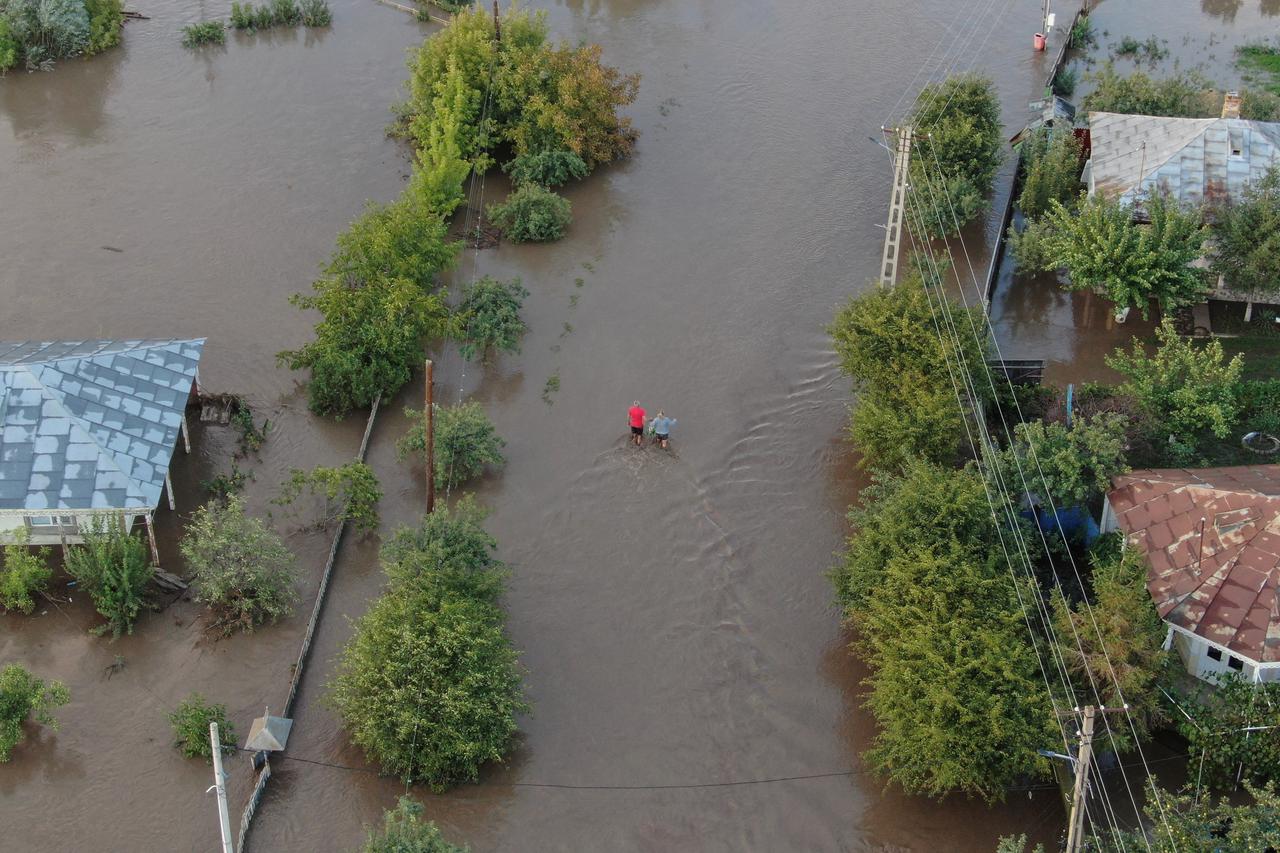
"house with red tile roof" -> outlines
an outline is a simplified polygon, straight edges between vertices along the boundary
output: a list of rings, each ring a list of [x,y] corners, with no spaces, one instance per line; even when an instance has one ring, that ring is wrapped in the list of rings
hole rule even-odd
[[[1169,627],[1165,648],[1176,648],[1190,674],[1208,679],[1219,673],[1234,671],[1255,682],[1280,680],[1280,464],[1214,468],[1141,470],[1115,478],[1103,510],[1102,531],[1120,530],[1129,544],[1145,552],[1148,563],[1147,588],[1159,613]]]

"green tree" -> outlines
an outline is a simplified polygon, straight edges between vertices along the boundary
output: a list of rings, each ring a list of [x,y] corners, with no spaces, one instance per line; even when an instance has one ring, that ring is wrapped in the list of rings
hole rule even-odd
[[[53,572],[48,568],[49,548],[40,548],[34,551],[28,546],[28,535],[25,527],[16,530],[16,540],[3,546],[4,562],[0,572],[0,608],[32,614],[35,604],[34,596],[45,589]]]
[[[1260,181],[1247,187],[1244,196],[1238,202],[1226,201],[1211,212],[1212,247],[1210,256],[1212,273],[1224,276],[1230,288],[1249,293],[1280,293],[1280,167],[1272,166]]]
[[[1023,182],[1017,205],[1030,220],[1037,220],[1049,211],[1051,201],[1056,201],[1065,206],[1070,206],[1081,193],[1080,177],[1082,152],[1081,145],[1070,128],[1040,128],[1029,135],[1022,143]]]
[[[520,338],[528,328],[520,315],[521,307],[530,292],[521,285],[519,278],[505,282],[486,276],[463,286],[463,299],[455,314],[459,328],[460,351],[464,358],[473,359],[479,354],[486,364],[495,350],[518,354]]]
[[[899,470],[918,458],[941,465],[956,462],[965,441],[964,415],[957,401],[955,389],[950,385],[945,374],[940,376],[904,370],[901,386],[883,392],[861,394],[850,408],[848,437],[860,453],[859,465],[868,469],[890,471]]]
[[[1135,339],[1132,351],[1127,353],[1119,349],[1106,358],[1106,364],[1126,377],[1127,381],[1120,389],[1135,398],[1140,406],[1178,446],[1193,447],[1198,435],[1207,430],[1219,438],[1226,438],[1238,416],[1243,359],[1238,355],[1227,362],[1221,342],[1215,339],[1201,346],[1179,336],[1170,319],[1166,317],[1156,331],[1158,345],[1154,354],[1149,356],[1142,343]]]
[[[237,740],[233,725],[228,720],[225,704],[209,704],[199,692],[193,692],[167,716],[174,733],[174,744],[185,758],[200,757],[211,763],[213,750],[210,735],[210,724],[216,722],[218,726],[221,751],[225,753],[234,753],[237,748]]]
[[[0,14],[0,72],[14,67],[17,63],[19,54],[20,44],[14,36],[12,28],[7,18]]]
[[[1091,607],[1079,602],[1069,607],[1060,591],[1053,596],[1053,621],[1066,665],[1079,691],[1088,696],[1095,687],[1101,693],[1101,702],[1110,708],[1128,704],[1130,720],[1143,740],[1166,719],[1160,686],[1171,658],[1163,648],[1167,627],[1159,617],[1146,586],[1148,566],[1142,551],[1122,545],[1118,537],[1108,537],[1094,547],[1091,581],[1092,595]],[[1134,747],[1127,723],[1108,728],[1106,748],[1121,752]]]
[[[459,597],[496,605],[504,587],[507,571],[494,555],[497,542],[482,526],[487,514],[468,494],[451,506],[441,505],[421,519],[416,527],[400,527],[381,549],[382,565],[392,588],[418,587],[438,598]]]
[[[1276,840],[1280,835],[1280,798],[1274,783],[1262,788],[1245,786],[1253,802],[1233,803],[1225,797],[1217,801],[1190,788],[1178,793],[1159,789],[1157,781],[1153,778],[1148,780],[1147,788],[1159,792],[1147,798],[1143,808],[1150,830],[1123,830],[1118,833],[1100,832],[1090,837],[1090,848],[1105,853],[1119,853],[1126,850],[1146,849],[1156,853],[1225,853],[1232,851],[1267,853],[1276,849]]]
[[[1028,841],[1026,835],[1024,834],[1019,836],[1006,836],[1000,838],[997,846],[996,853],[1028,853],[1027,847]],[[1032,849],[1031,853],[1045,853],[1043,844],[1038,844]]]
[[[470,848],[457,846],[445,841],[441,832],[434,822],[422,820],[423,806],[403,795],[399,800],[396,808],[384,811],[383,826],[380,832],[366,826],[367,837],[359,853],[466,853]]]
[[[96,518],[91,527],[82,531],[83,544],[69,549],[66,555],[66,570],[91,597],[99,614],[109,621],[95,631],[99,634],[111,630],[114,638],[122,633],[131,633],[137,616],[146,605],[145,590],[155,571],[149,560],[146,545],[137,537],[125,531],[123,523],[117,517],[106,520]]]
[[[1174,200],[1159,194],[1142,203],[1150,224],[1135,223],[1133,209],[1124,203],[1095,196],[1083,202],[1077,216],[1057,201],[1050,201],[1051,209],[1047,216],[1049,252],[1056,266],[1067,269],[1071,281],[1065,286],[1071,290],[1090,289],[1105,295],[1119,307],[1136,307],[1148,319],[1151,299],[1157,302],[1162,312],[1204,301],[1208,293],[1208,283],[1200,270],[1188,266],[1202,255],[1205,233],[1198,213],[1182,211]]]
[[[280,495],[272,502],[282,506],[289,506],[305,492],[323,499],[323,510],[316,524],[320,528],[337,523],[352,523],[359,532],[366,534],[376,531],[379,521],[377,506],[383,495],[378,479],[371,468],[363,462],[354,461],[335,467],[317,466],[309,471],[292,468],[290,478],[282,485]]]
[[[436,487],[442,489],[452,488],[482,474],[487,466],[499,467],[506,462],[502,452],[505,443],[499,436],[480,403],[471,401],[449,406],[435,406],[434,473]],[[397,455],[402,459],[412,455],[425,461],[425,428],[422,411],[406,409],[405,413],[413,425],[397,443]]]
[[[453,263],[460,247],[447,237],[448,224],[440,212],[408,194],[388,205],[371,204],[337,239],[337,247],[325,271],[328,276],[350,284],[379,282],[402,279],[410,281],[427,293],[438,289],[437,275]]]
[[[257,626],[290,614],[292,604],[297,598],[294,558],[277,534],[257,519],[247,516],[242,499],[233,495],[223,502],[215,501],[198,508],[188,524],[180,545],[184,559],[193,571],[197,599],[213,609],[216,625],[227,635],[236,630],[251,631]]]
[[[490,205],[487,212],[489,219],[502,230],[505,236],[514,242],[542,242],[558,240],[563,236],[572,219],[570,202],[552,191],[535,184],[524,184],[510,194],[504,202]]]
[[[19,664],[11,663],[0,669],[0,763],[10,760],[13,748],[25,739],[23,724],[30,719],[56,730],[59,724],[52,714],[52,710],[70,702],[69,690],[59,681],[46,682],[36,677]]]
[[[123,0],[85,0],[85,5],[89,18],[90,33],[86,53],[95,54],[119,44],[123,22]]]
[[[1220,109],[1211,92],[1211,84],[1197,72],[1181,72],[1159,81],[1140,71],[1135,71],[1126,76],[1119,74],[1109,60],[1096,71],[1085,75],[1085,80],[1092,85],[1091,92],[1082,99],[1080,109],[1084,113],[1095,111],[1156,116],[1185,117],[1218,117]]]
[[[1184,713],[1176,716],[1179,731],[1188,741],[1187,752],[1207,786],[1228,792],[1235,788],[1237,778],[1260,784],[1280,778],[1280,738],[1276,735],[1280,722],[1280,682],[1255,683],[1233,671],[1218,675],[1216,687],[1202,689],[1180,703]]]
[[[509,173],[514,183],[518,186],[531,183],[550,188],[558,187],[572,180],[585,178],[589,171],[588,166],[579,155],[567,150],[543,150],[519,155],[503,166],[503,170]]]
[[[1025,489],[1038,494],[1046,488],[1057,510],[1086,505],[1110,489],[1111,477],[1128,472],[1126,437],[1130,420],[1120,413],[1103,412],[1088,418],[1077,416],[1069,429],[1059,422],[1032,421],[1016,424],[1013,445],[1001,453],[998,462],[1002,469],[1005,483],[1020,491]]]

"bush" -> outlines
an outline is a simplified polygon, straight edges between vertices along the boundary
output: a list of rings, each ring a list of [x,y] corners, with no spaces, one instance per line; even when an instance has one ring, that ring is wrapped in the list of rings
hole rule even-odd
[[[234,753],[237,748],[237,740],[233,725],[227,719],[226,706],[221,704],[207,704],[201,694],[194,692],[181,702],[168,718],[174,733],[174,746],[179,749],[185,758],[201,757],[211,764],[213,751],[210,736],[210,724],[217,722],[221,748],[223,753]]]
[[[15,67],[18,61],[20,46],[7,19],[0,13],[0,72]]]
[[[1125,77],[1117,73],[1112,63],[1108,60],[1098,71],[1085,75],[1085,80],[1093,84],[1092,91],[1082,99],[1080,108],[1083,113],[1096,111],[1157,116],[1186,117],[1218,117],[1221,108],[1216,106],[1209,82],[1197,72],[1183,72],[1158,81],[1138,70]]]
[[[489,466],[500,467],[506,461],[501,451],[506,444],[497,434],[481,405],[473,401],[450,406],[436,406],[434,444],[434,473],[436,488],[450,489],[478,476]],[[397,453],[402,460],[411,454],[425,461],[426,446],[424,416],[422,412],[406,408],[405,413],[413,422],[408,432],[397,443]]]
[[[1053,129],[1041,128],[1031,133],[1022,143],[1023,182],[1017,205],[1030,220],[1037,220],[1049,211],[1051,201],[1057,201],[1065,206],[1071,205],[1081,194],[1080,175],[1082,148],[1071,129]]]
[[[1145,828],[1115,832],[1100,831],[1086,840],[1087,849],[1108,853],[1145,849],[1155,853],[1218,853],[1228,851],[1273,851],[1280,818],[1280,798],[1274,781],[1263,788],[1255,788],[1246,782],[1247,802],[1238,796],[1224,797],[1217,801],[1188,786],[1180,794],[1158,789],[1157,779],[1148,778],[1147,787],[1153,789],[1143,805]]]
[[[420,820],[424,807],[406,796],[401,796],[395,809],[384,811],[384,823],[380,833],[366,826],[368,835],[359,853],[466,853],[470,848],[457,846],[446,842],[434,822]]]
[[[294,558],[277,535],[258,520],[247,516],[241,498],[230,496],[224,502],[210,502],[193,513],[180,545],[184,559],[193,571],[197,599],[211,607],[215,614],[215,623],[226,635],[236,630],[251,631],[257,626],[290,614],[292,604],[296,598]]]
[[[231,15],[230,13],[231,26],[236,29],[252,29],[254,25],[254,7],[252,2],[242,5],[238,2],[233,2],[231,6]]]
[[[1224,276],[1229,286],[1241,292],[1275,294],[1280,292],[1280,167],[1272,166],[1261,180],[1247,187],[1243,197],[1237,203],[1228,199],[1210,212],[1211,230],[1213,237],[1210,259],[1212,273]]]
[[[1239,398],[1239,424],[1246,431],[1258,431],[1274,436],[1280,437],[1280,379],[1244,381],[1241,385],[1241,392]]]
[[[295,0],[271,0],[271,12],[273,25],[295,26],[301,22],[302,15]]]
[[[85,0],[85,5],[89,18],[90,33],[86,53],[92,55],[117,45],[120,41],[123,22],[123,0]],[[0,68],[4,64],[0,62]]]
[[[509,195],[504,203],[491,205],[488,210],[489,219],[501,229],[505,235],[514,242],[541,242],[558,240],[563,236],[572,219],[570,202],[550,190],[534,184],[525,184]]]
[[[1021,233],[1011,224],[1008,235],[1008,250],[1015,260],[1020,271],[1027,273],[1051,272],[1057,269],[1054,246],[1051,241],[1052,227],[1045,221],[1028,221]]]
[[[185,26],[181,29],[183,33],[182,44],[186,47],[195,47],[210,43],[223,44],[225,40],[225,29],[221,21],[207,21]]]
[[[506,569],[493,555],[498,542],[482,528],[486,513],[468,494],[451,506],[441,505],[434,512],[423,517],[417,527],[400,527],[383,546],[381,553],[383,567],[393,588],[421,587],[437,597],[456,596],[497,605],[507,574]]]
[[[28,536],[25,527],[16,531],[16,541],[3,547],[4,564],[0,572],[0,608],[29,614],[33,612],[35,604],[34,596],[45,589],[52,574],[47,564],[50,549],[40,548],[33,552],[28,546]]]
[[[1210,788],[1227,791],[1234,790],[1238,773],[1244,782],[1265,783],[1280,778],[1280,740],[1274,729],[1280,726],[1280,683],[1266,682],[1255,684],[1233,671],[1217,675],[1217,687],[1203,690],[1183,702],[1183,709],[1193,720],[1188,720],[1180,714],[1176,717],[1180,734],[1188,740],[1188,755],[1203,759],[1203,779]],[[1270,731],[1245,731],[1250,727],[1261,727]]]
[[[487,364],[492,352],[498,350],[513,353],[519,353],[519,342],[527,327],[520,315],[520,310],[529,293],[520,283],[518,278],[506,283],[487,276],[463,286],[463,300],[455,314],[459,327],[460,352],[467,360],[474,359],[478,353]]]
[[[329,26],[332,22],[332,12],[326,0],[302,0],[300,7],[302,22],[306,27],[320,27]]]
[[[1021,493],[1024,489],[1038,493],[1044,488],[1058,510],[1087,505],[1110,489],[1111,477],[1128,472],[1126,437],[1129,421],[1123,414],[1101,413],[1089,418],[1077,416],[1069,429],[1062,423],[1038,421],[1016,424],[1013,446],[1003,451],[997,462],[1003,469],[1004,481],[1010,489]]]
[[[89,48],[91,31],[89,14],[83,0],[0,0],[0,16],[7,20],[12,39],[18,46],[18,52],[26,62],[29,69],[45,66],[47,61],[79,54]]]
[[[272,501],[279,505],[291,505],[304,491],[324,499],[323,514],[316,524],[321,527],[341,522],[351,522],[359,532],[367,534],[375,531],[379,523],[377,505],[383,495],[376,476],[370,467],[363,462],[353,461],[337,467],[316,466],[310,472],[292,468],[290,479],[283,484],[280,496]]]
[[[69,691],[61,682],[53,681],[48,683],[35,677],[19,664],[11,663],[0,669],[0,762],[7,762],[11,758],[13,748],[25,739],[23,724],[30,719],[57,730],[58,724],[51,711],[71,701]]]
[[[83,531],[83,545],[70,547],[66,556],[66,568],[93,600],[98,613],[109,621],[95,632],[100,633],[110,630],[115,638],[122,633],[131,633],[136,618],[146,604],[144,592],[154,573],[154,567],[150,564],[147,546],[137,537],[126,532],[120,519],[113,518],[106,521],[95,519],[91,527]]]
[[[572,180],[584,178],[589,172],[587,165],[578,154],[567,150],[546,150],[520,155],[503,166],[503,170],[509,174],[516,185],[536,184],[548,188],[558,187]]]

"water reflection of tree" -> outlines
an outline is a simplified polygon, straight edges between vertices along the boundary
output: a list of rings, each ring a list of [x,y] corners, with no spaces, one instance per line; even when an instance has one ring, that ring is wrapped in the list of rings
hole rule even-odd
[[[1238,12],[1243,4],[1243,0],[1201,0],[1202,11],[1210,15],[1221,18],[1227,23],[1233,22]]]
[[[115,48],[89,60],[71,59],[58,63],[52,71],[27,74],[11,74],[0,86],[0,114],[8,119],[15,138],[52,135],[56,137],[69,136],[73,142],[87,143],[98,141],[107,118],[105,104],[114,87],[126,52],[124,48]]]

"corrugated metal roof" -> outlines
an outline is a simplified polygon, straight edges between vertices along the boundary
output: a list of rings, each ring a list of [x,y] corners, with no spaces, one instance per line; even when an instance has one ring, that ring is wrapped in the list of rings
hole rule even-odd
[[[1149,564],[1147,586],[1159,613],[1166,621],[1211,640],[1254,662],[1280,662],[1280,487],[1280,464],[1218,468],[1137,471],[1115,478],[1109,500],[1129,543],[1146,552]]]
[[[203,346],[204,338],[185,340],[84,341],[0,343],[0,509],[148,509],[157,506]]]
[[[1192,205],[1223,198],[1239,199],[1246,186],[1261,179],[1269,167],[1280,161],[1280,124],[1227,118],[1198,119],[1091,112],[1089,118],[1092,152],[1090,165],[1094,191],[1108,198],[1115,198],[1132,203],[1139,193],[1148,197],[1153,190],[1171,195],[1183,204]]]

